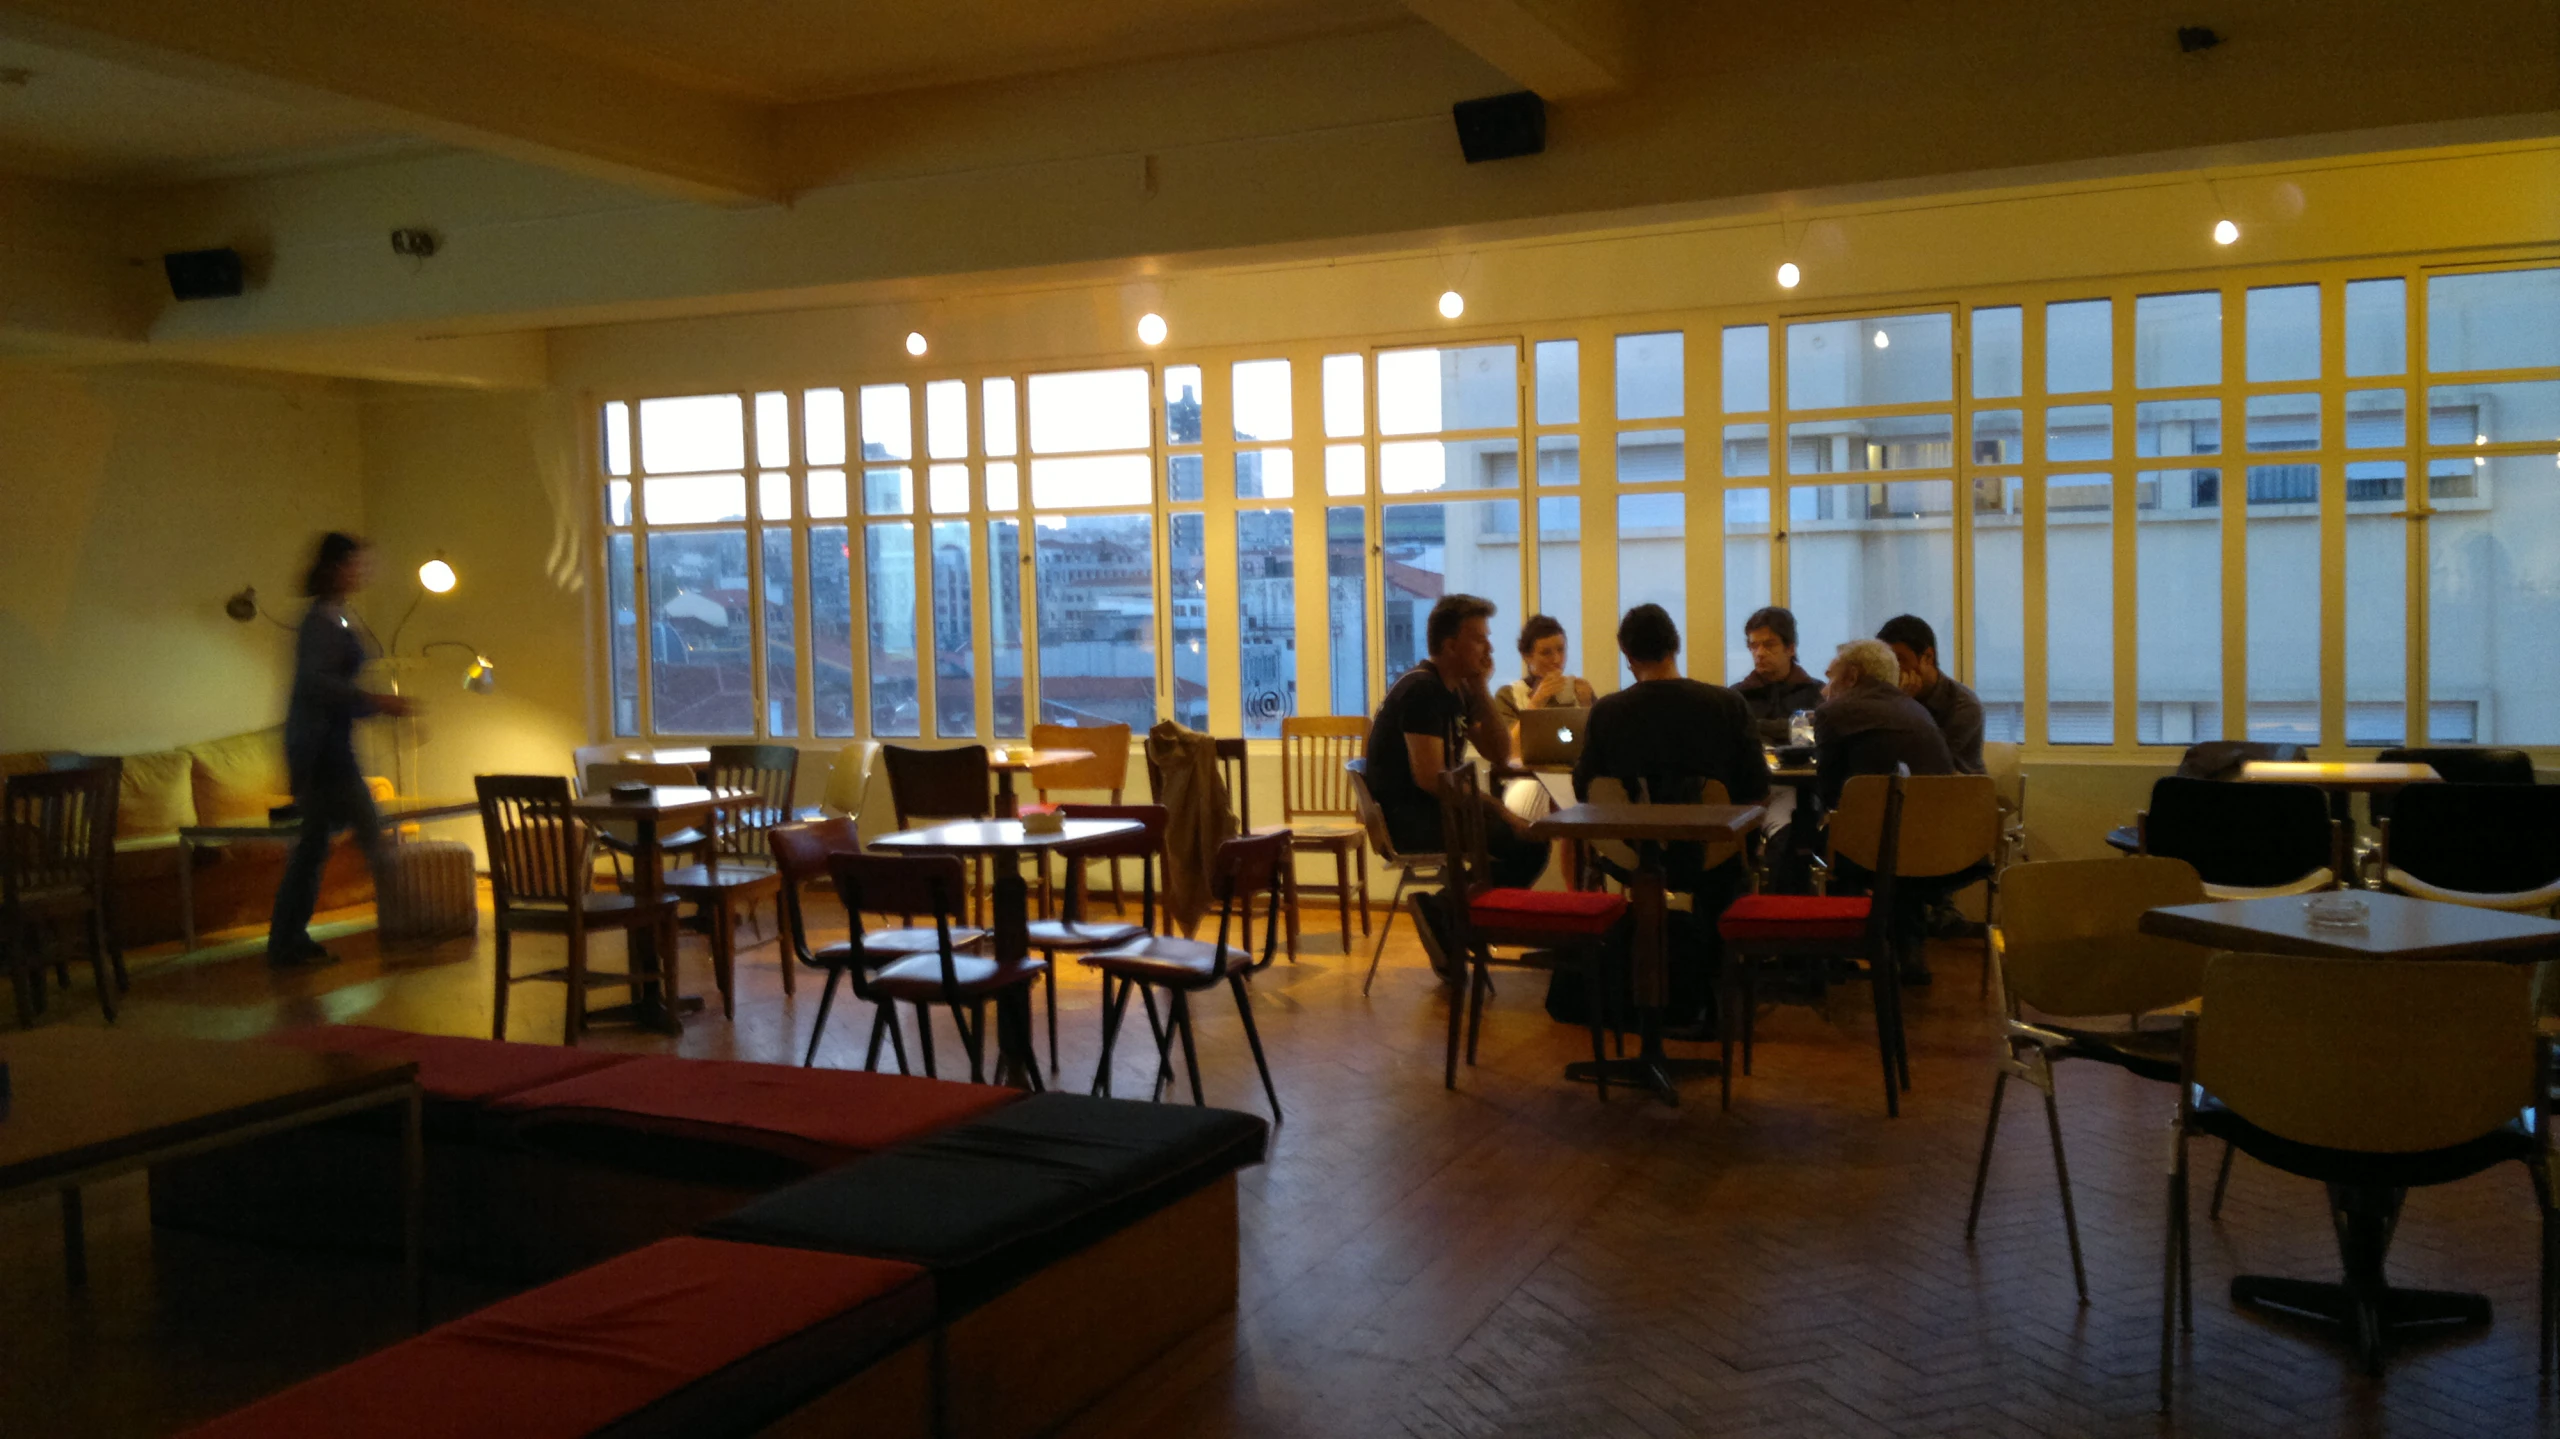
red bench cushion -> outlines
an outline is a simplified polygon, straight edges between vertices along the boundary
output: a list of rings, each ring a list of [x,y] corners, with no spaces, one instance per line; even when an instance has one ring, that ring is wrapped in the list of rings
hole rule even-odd
[[[1856,941],[1865,935],[1871,904],[1867,897],[1845,897],[1759,894],[1742,897],[1726,908],[1719,920],[1719,932],[1726,941],[1747,941],[1756,939]]]
[[[285,1030],[264,1037],[270,1042],[318,1052],[390,1054],[419,1062],[418,1080],[430,1100],[482,1105],[501,1097],[625,1063],[631,1056],[550,1046],[412,1033],[370,1026],[336,1025]]]
[[[905,1263],[691,1238],[666,1240],[486,1308],[189,1431],[197,1439],[272,1439],[362,1433],[373,1439],[436,1439],[499,1434],[534,1439],[613,1433],[747,1432],[849,1376],[933,1322],[933,1285],[923,1269]]]
[[[1470,917],[1476,925],[1507,930],[1593,936],[1604,934],[1627,911],[1627,902],[1624,897],[1608,893],[1498,888],[1481,892],[1470,900]]]
[[[662,1137],[755,1150],[814,1169],[839,1163],[959,1124],[1021,1097],[1014,1089],[860,1071],[798,1068],[759,1063],[650,1056],[500,1098],[492,1108],[515,1117],[519,1134],[539,1144],[555,1130],[617,1131],[626,1137]]]

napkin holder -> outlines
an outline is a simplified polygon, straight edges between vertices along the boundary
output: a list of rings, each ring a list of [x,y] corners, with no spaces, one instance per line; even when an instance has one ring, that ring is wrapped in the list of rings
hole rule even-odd
[[[1063,834],[1065,826],[1064,816],[1052,811],[1035,811],[1019,816],[1025,835],[1051,836]]]

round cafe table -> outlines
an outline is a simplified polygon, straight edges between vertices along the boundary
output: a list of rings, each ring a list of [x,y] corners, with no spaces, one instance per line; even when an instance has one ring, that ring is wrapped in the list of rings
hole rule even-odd
[[[1000,964],[1027,958],[1028,888],[1021,874],[1021,858],[1142,829],[1138,821],[1070,819],[1055,833],[1028,832],[1020,819],[1007,819],[960,821],[886,835],[872,841],[872,848],[900,855],[988,856],[994,871],[991,911],[994,956]],[[1035,1090],[1043,1088],[1033,1050],[1029,987],[1016,987],[998,1000],[998,1052],[993,1078],[996,1083]]]
[[[1082,762],[1094,758],[1093,752],[1079,749],[1037,749],[1015,746],[992,749],[989,753],[989,765],[995,776],[994,812],[997,819],[1011,819],[1019,813],[1013,779],[1015,774],[1056,765]]]

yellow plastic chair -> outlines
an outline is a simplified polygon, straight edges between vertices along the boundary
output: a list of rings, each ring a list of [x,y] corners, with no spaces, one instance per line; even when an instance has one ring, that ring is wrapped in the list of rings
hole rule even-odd
[[[1999,922],[2002,825],[1995,781],[1988,775],[1911,776],[1907,781],[1897,873],[1903,885],[1920,885],[1986,865],[1986,928]],[[1853,776],[1844,786],[1840,805],[1827,826],[1831,852],[1871,870],[1883,809],[1884,776]],[[1981,991],[1988,994],[1990,964],[1987,947]]]
[[[2161,1323],[2160,1406],[2171,1402],[2176,1329],[2192,1327],[2188,1146],[2198,1136],[2220,1137],[2264,1164],[2326,1184],[2344,1278],[2338,1285],[2243,1274],[2231,1283],[2233,1301],[2328,1320],[2344,1330],[2368,1373],[2379,1377],[2391,1328],[2483,1324],[2491,1317],[2485,1297],[2388,1287],[2383,1268],[2406,1188],[2455,1182],[2506,1161],[2523,1163],[2535,1187],[2541,1219],[2540,1365],[2547,1379],[2553,1362],[2555,1214],[2538,1074],[2548,1052],[2536,1037],[2529,966],[2467,961],[2396,961],[2222,953],[2206,964],[2202,1010],[2187,1026],[2169,1191]]]
[[[2140,857],[2012,865],[2002,877],[2009,891],[2002,920],[1990,933],[1991,965],[2000,978],[2003,1016],[1993,1089],[1965,1231],[1968,1244],[1976,1237],[2006,1086],[2014,1078],[2041,1090],[2079,1301],[2088,1303],[2087,1282],[2059,1118],[2054,1066],[2064,1060],[2094,1060],[2161,1083],[2174,1082],[2178,1075],[2180,1033],[2176,1027],[2141,1027],[2141,1017],[2186,1004],[2201,991],[2206,949],[2139,933],[2141,915],[2159,906],[2202,902],[2204,886],[2192,867],[2175,859]],[[2085,1021],[2098,1016],[2126,1018],[2125,1029],[2092,1029]]]

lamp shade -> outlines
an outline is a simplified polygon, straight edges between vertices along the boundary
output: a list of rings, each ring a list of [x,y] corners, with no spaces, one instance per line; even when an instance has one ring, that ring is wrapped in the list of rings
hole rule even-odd
[[[494,663],[485,656],[476,654],[464,672],[462,683],[465,691],[484,695],[493,692],[497,683]]]

